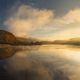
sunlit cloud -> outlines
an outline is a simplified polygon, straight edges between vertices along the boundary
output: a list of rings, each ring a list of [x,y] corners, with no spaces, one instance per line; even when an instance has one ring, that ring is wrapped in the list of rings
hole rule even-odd
[[[47,35],[49,36],[49,38],[50,40],[52,35],[53,37],[53,39],[67,39],[76,37],[80,37],[80,8],[76,9],[71,10],[63,16],[60,18],[54,20],[56,20],[53,25],[54,25],[56,21],[57,25],[59,25],[58,28],[59,30],[52,34]],[[61,28],[60,26],[61,24]],[[47,37],[46,36],[46,38],[47,38]]]
[[[33,7],[25,5],[21,5],[17,10],[14,10],[14,14],[13,14],[3,23],[7,26],[8,26],[9,31],[13,32],[16,36],[26,37],[28,36],[35,37],[40,39],[44,39],[45,41],[45,39],[49,40],[50,38],[50,40],[57,39],[66,39],[72,37],[76,37],[80,35],[80,30],[79,32],[80,26],[79,28],[80,24],[80,9],[78,8],[71,10],[63,16],[61,17],[57,17],[54,11],[54,10],[33,8]]]
[[[65,21],[69,24],[71,23],[80,22],[80,9],[75,9],[70,11],[63,17]]]
[[[4,24],[8,26],[8,29],[14,33],[18,36],[21,35],[19,36],[24,36],[30,32],[38,28],[44,27],[46,25],[51,22],[53,17],[54,17],[54,15],[53,11],[47,10],[46,9],[40,10],[36,8],[33,8],[29,6],[28,6],[23,5],[19,7],[18,11],[15,12],[14,15],[13,15],[9,18],[6,20]]]

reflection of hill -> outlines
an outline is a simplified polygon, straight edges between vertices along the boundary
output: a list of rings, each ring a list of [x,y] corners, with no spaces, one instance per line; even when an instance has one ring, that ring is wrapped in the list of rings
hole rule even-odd
[[[6,47],[4,48],[0,48],[0,59],[4,59],[12,56],[15,52],[16,51],[12,48],[10,47]]]

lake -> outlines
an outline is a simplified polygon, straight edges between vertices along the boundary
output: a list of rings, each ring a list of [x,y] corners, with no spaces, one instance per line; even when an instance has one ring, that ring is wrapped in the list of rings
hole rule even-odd
[[[0,80],[80,80],[80,48],[79,46],[75,46],[61,45],[47,45],[39,46],[35,45],[37,46],[20,46],[16,47],[18,46],[13,47],[19,50],[15,51],[14,50],[15,54],[9,58],[2,60],[0,60]],[[11,51],[10,52],[11,54]]]

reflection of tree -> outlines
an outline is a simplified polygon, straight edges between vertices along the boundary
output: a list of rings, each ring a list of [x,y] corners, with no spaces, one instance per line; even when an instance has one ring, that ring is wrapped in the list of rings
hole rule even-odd
[[[64,72],[60,71],[55,71],[53,80],[69,80],[68,76],[66,76],[66,74]]]
[[[16,51],[12,48],[11,47],[7,48],[0,48],[0,59],[4,59],[12,56],[15,52]]]

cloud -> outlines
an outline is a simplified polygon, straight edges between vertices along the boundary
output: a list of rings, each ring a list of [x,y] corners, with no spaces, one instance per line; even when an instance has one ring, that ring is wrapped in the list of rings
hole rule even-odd
[[[70,10],[63,18],[66,22],[66,23],[70,24],[71,23],[80,22],[80,9],[78,8],[79,9]]]
[[[36,29],[44,26],[51,22],[53,17],[54,17],[54,15],[53,11],[44,9],[42,10],[36,9],[38,8],[33,8],[29,6],[23,5],[22,5],[17,9],[19,10],[15,11],[16,12],[3,23],[7,26],[8,26],[8,29],[18,36],[27,36],[25,35],[32,31]]]
[[[53,19],[53,23],[50,24],[53,26],[52,29],[50,28],[48,30],[50,30],[51,32],[48,33],[47,35],[40,36],[40,38],[45,39],[45,40],[54,40],[54,39],[69,39],[69,38],[73,38],[73,37],[80,37],[80,31],[79,30],[80,30],[80,9],[78,8],[78,9],[73,9],[73,10],[71,10],[63,16],[61,17],[57,17],[57,18]],[[51,29],[51,30],[50,29]]]
[[[80,8],[78,8],[76,9],[70,10],[67,14],[66,12],[66,16],[65,14],[60,21],[62,20],[64,28],[62,29],[54,35],[57,39],[59,37],[64,39],[76,37],[80,37],[80,30],[79,32],[80,28]],[[58,35],[57,36],[57,34],[58,34]]]
[[[77,23],[80,22],[80,8],[76,8],[76,9],[71,10],[63,16],[62,17],[58,17],[53,20],[55,25],[56,22],[58,25],[65,25],[73,23]]]
[[[53,41],[54,37],[56,39],[60,38],[60,39],[64,38],[68,38],[69,36],[69,39],[71,34],[72,37],[72,35],[74,36],[73,34],[74,32],[76,36],[78,34],[79,36],[80,32],[78,31],[77,33],[77,29],[79,29],[80,27],[79,28],[80,24],[80,8],[78,8],[71,10],[63,16],[61,17],[57,17],[55,13],[54,14],[54,10],[41,9],[30,7],[32,6],[24,5],[20,5],[18,9],[14,11],[14,14],[13,14],[3,23],[8,27],[9,31],[13,32],[16,36],[26,37],[28,36],[40,38],[47,39],[52,39]],[[70,35],[66,35],[69,34],[70,34]]]

